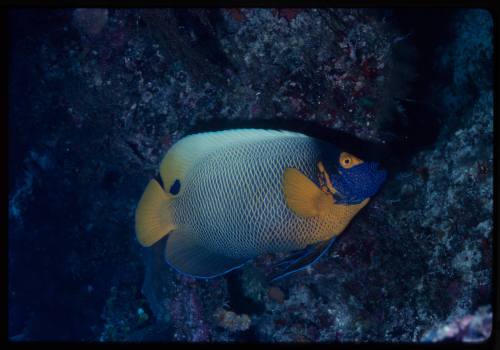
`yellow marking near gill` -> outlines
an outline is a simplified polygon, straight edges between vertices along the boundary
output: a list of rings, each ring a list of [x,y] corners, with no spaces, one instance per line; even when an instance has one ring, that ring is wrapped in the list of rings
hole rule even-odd
[[[286,168],[284,175],[283,186],[287,207],[300,217],[318,217],[326,223],[319,233],[319,237],[323,240],[329,239],[333,236],[339,235],[346,227],[355,215],[370,201],[368,197],[360,203],[351,205],[347,204],[336,204],[332,194],[335,190],[332,185],[322,163],[318,162],[318,168],[326,185],[322,186],[327,188],[327,193],[315,184],[305,175],[298,170],[293,168]]]
[[[332,184],[330,180],[330,178],[322,162],[320,160],[317,164],[317,166],[319,170],[319,180],[322,187],[323,192],[332,194],[336,193],[336,191]],[[326,187],[326,192],[325,189],[325,185]]]
[[[321,238],[321,240],[326,240],[338,235],[342,233],[349,223],[353,218],[362,208],[368,204],[370,198],[367,198],[360,203],[352,205],[334,204],[332,205],[328,214],[324,219],[327,223],[327,225],[324,225],[319,235]]]

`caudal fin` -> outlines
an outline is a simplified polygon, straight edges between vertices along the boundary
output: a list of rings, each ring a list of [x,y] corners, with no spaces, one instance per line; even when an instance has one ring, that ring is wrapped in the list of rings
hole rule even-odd
[[[175,228],[172,221],[171,204],[173,196],[166,193],[156,180],[151,180],[148,184],[140,200],[135,213],[135,225],[137,238],[141,245],[148,247],[157,242]]]

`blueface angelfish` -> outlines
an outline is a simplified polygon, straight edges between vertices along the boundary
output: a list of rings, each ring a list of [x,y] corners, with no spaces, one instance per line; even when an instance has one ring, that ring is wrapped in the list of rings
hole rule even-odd
[[[331,144],[296,132],[256,129],[239,129],[189,135],[174,144],[162,160],[158,177],[149,181],[136,210],[136,230],[138,241],[145,247],[151,246],[166,235],[165,260],[178,271],[195,277],[208,278],[221,275],[241,266],[259,255],[267,253],[300,251],[286,261],[284,267],[273,279],[287,275],[313,263],[328,249],[333,241],[379,189],[387,176],[377,163],[364,161],[346,152],[341,151]]]

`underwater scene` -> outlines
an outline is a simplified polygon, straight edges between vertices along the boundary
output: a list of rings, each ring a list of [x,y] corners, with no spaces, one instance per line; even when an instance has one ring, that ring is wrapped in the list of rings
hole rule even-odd
[[[486,9],[422,8],[121,8],[9,9],[8,14],[8,339],[12,342],[48,341],[123,342],[428,343],[443,342],[477,343],[489,340],[493,326],[493,18]]]

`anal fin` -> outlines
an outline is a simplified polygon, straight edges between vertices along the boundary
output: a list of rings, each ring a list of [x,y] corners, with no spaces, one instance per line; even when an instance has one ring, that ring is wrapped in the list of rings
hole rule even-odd
[[[223,275],[231,271],[240,267],[252,259],[246,258],[235,258],[226,256],[216,252],[211,251],[201,244],[193,239],[191,234],[188,231],[176,230],[168,236],[165,249],[165,259],[167,263],[177,271],[188,276],[198,278],[203,278],[207,279]]]
[[[321,242],[311,246],[306,247],[301,253],[297,253],[292,256],[287,258],[275,265],[276,266],[284,265],[280,270],[274,273],[269,276],[270,282],[273,282],[296,272],[300,271],[317,262],[329,249],[337,237],[332,237],[331,239]]]

